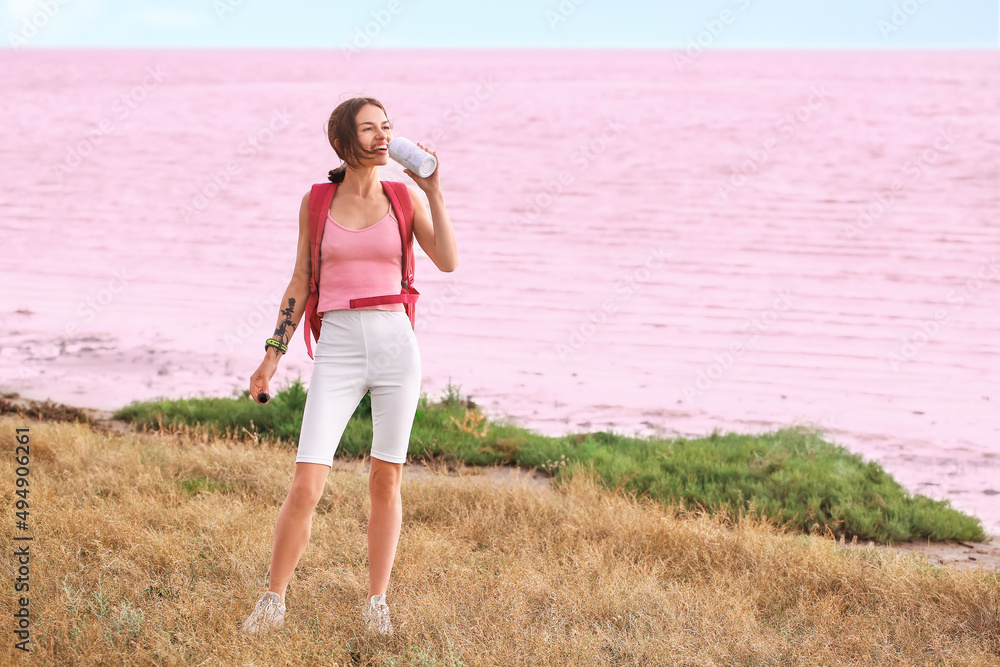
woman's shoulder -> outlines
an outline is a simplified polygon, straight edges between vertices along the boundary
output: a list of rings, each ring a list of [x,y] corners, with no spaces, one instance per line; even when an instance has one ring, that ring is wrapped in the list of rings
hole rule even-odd
[[[412,200],[419,198],[419,190],[415,187],[408,184],[404,184]]]

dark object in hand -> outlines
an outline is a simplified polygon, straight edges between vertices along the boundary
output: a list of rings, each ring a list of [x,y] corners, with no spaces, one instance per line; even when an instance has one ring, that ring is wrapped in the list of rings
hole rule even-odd
[[[263,391],[258,394],[257,398],[260,403],[267,403],[269,400],[269,394]]]

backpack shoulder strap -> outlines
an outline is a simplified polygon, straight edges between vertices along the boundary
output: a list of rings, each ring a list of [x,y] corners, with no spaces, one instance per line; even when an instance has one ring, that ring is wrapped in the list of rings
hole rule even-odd
[[[317,269],[311,272],[318,288],[319,274],[318,270],[319,248],[325,226],[326,215],[329,211],[337,184],[329,182],[313,185],[310,193],[309,204],[309,219],[310,237],[312,266]]]
[[[337,186],[336,182],[313,184],[310,194],[308,205],[308,213],[310,248],[310,292],[303,316],[306,325],[302,327],[306,343],[307,353],[313,358],[310,334],[318,341],[320,336],[321,322],[318,312],[321,248],[322,239],[327,215]]]
[[[405,183],[385,181],[386,190],[390,197],[393,208],[396,212],[402,241],[402,254],[403,262],[402,271],[404,288],[412,286],[414,269],[413,242],[413,205],[409,190]]]

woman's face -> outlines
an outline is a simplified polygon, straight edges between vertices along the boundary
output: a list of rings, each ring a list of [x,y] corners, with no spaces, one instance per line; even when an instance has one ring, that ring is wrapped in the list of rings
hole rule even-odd
[[[393,137],[390,123],[380,107],[370,104],[366,104],[357,112],[356,121],[359,142],[363,149],[369,151],[374,149],[378,150],[378,154],[370,157],[362,158],[366,164],[379,165],[386,165],[388,161],[388,143]]]

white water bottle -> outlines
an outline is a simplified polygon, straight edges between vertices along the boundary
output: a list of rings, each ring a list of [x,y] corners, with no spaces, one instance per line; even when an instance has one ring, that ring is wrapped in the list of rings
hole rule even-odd
[[[428,177],[436,170],[437,162],[436,157],[424,150],[413,142],[403,137],[394,137],[388,144],[388,156],[422,178]]]

